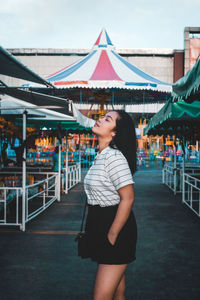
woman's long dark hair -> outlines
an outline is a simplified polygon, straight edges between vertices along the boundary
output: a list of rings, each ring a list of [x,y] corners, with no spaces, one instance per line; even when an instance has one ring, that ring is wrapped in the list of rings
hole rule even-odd
[[[134,122],[130,116],[129,114],[124,111],[120,110],[121,111],[115,111],[118,113],[119,117],[116,121],[116,126],[115,130],[116,134],[113,138],[109,145],[110,147],[115,149],[116,148],[120,150],[126,158],[127,160],[132,174],[134,174],[136,170],[137,165],[136,156],[136,137],[135,126]]]

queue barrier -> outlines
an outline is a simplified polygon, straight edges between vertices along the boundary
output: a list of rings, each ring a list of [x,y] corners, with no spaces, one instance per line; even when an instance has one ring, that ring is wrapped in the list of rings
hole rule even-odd
[[[165,164],[162,170],[162,183],[168,186],[174,193],[175,196],[177,192],[178,193],[181,193],[183,189],[183,171],[181,165],[179,165],[175,167],[174,166],[169,164],[170,163],[165,163]],[[196,164],[192,163],[186,163],[185,166],[185,173],[192,175],[198,175],[200,172],[200,168],[197,167]]]
[[[180,193],[182,190],[182,179],[181,181],[182,176],[182,172],[180,167],[175,167],[172,165],[165,163],[165,164],[162,170],[162,183],[168,186],[174,193],[175,196],[177,194],[175,193]]]
[[[46,178],[35,183],[30,185],[26,185],[25,190],[25,203],[23,203],[22,196],[23,191],[22,187],[0,187],[0,226],[19,226],[21,230],[25,231],[25,226],[27,222],[28,222],[37,216],[54,202],[58,199],[58,173],[40,173],[39,175]],[[38,174],[39,173],[31,173],[31,175]]]
[[[68,167],[63,168],[63,174],[61,182],[63,188],[63,192],[67,194],[70,189],[74,186],[80,182],[81,182],[81,162],[77,162],[76,164],[67,166]]]
[[[20,209],[22,205],[21,204],[22,188],[18,187],[0,187],[0,226],[4,225],[11,226],[9,225],[16,226],[22,226],[21,217],[21,211]],[[11,202],[14,204],[15,208],[15,212],[14,217],[12,216],[11,218],[11,210],[10,206]]]
[[[198,174],[196,173],[192,175],[185,173],[183,173],[183,186],[182,199],[182,203],[183,203],[189,207],[199,218],[200,216],[200,171]]]
[[[25,216],[25,221],[26,223],[33,219],[34,218],[47,208],[55,201],[58,199],[58,174],[56,173],[40,173],[40,175],[45,175],[46,177],[45,179],[35,183],[31,185],[26,186],[26,203],[25,207],[26,211]],[[34,207],[30,204],[34,199]]]

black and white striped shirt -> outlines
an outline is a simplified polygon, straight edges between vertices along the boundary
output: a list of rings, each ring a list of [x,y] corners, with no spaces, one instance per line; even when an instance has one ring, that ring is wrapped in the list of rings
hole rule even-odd
[[[127,185],[134,183],[130,169],[127,161],[123,154],[117,149],[113,149],[108,146],[99,153],[97,155],[91,167],[85,177],[84,182],[84,188],[87,195],[88,200],[88,204],[93,205],[99,205],[102,207],[115,205],[120,203],[120,196],[117,191],[121,188]]]

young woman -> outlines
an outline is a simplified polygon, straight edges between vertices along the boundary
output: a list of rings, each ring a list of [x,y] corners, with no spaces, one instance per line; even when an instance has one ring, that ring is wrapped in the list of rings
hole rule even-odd
[[[92,129],[93,133],[97,135],[98,139],[99,151],[92,166],[89,170],[84,180],[84,187],[87,195],[88,207],[88,214],[85,229],[90,251],[90,258],[98,263],[98,266],[94,288],[93,296],[93,300],[125,300],[125,273],[128,263],[135,260],[135,256],[137,236],[137,228],[135,218],[132,210],[132,206],[134,201],[134,192],[132,176],[136,169],[136,139],[134,123],[130,116],[125,111],[112,111],[107,113],[104,117],[98,120]]]

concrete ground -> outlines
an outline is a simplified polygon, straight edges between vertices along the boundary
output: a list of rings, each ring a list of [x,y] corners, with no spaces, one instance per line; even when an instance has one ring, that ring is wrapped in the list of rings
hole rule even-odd
[[[79,184],[70,191],[68,195],[62,196],[62,202],[56,202],[42,214],[26,225],[26,232],[20,232],[18,228],[10,228],[0,227],[0,300],[87,300],[92,299],[92,291],[96,268],[96,264],[88,259],[84,261],[77,256],[77,245],[74,241],[75,232],[79,230],[84,200],[83,184]],[[200,229],[200,219],[182,204],[180,195],[175,197],[169,189],[161,183],[161,172],[151,173],[136,173],[135,178],[135,197],[134,210],[138,226],[137,260],[129,265],[127,272],[127,300],[195,300],[200,299],[200,239],[199,235]]]

